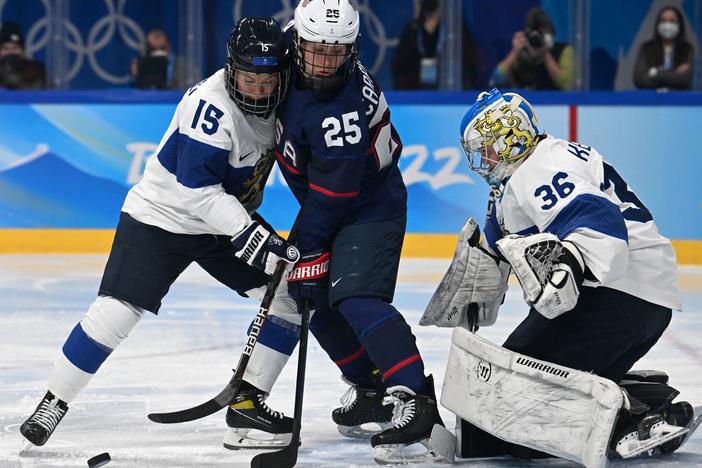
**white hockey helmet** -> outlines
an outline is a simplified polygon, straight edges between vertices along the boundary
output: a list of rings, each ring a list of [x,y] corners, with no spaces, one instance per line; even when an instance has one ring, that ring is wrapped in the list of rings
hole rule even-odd
[[[491,185],[498,185],[505,177],[510,175],[520,162],[530,155],[536,145],[543,138],[538,126],[538,120],[531,105],[521,96],[515,93],[501,93],[496,87],[488,92],[481,92],[476,101],[465,114],[460,127],[461,137],[461,145],[467,157],[470,168],[481,176]]]
[[[350,0],[301,0],[294,12],[294,25],[295,61],[308,86],[313,89],[323,91],[333,91],[344,85],[355,68],[358,52],[357,42],[360,25],[359,13]]]

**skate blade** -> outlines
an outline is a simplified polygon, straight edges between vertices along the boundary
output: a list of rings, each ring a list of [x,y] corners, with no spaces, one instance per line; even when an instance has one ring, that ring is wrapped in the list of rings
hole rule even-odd
[[[409,445],[396,444],[380,445],[375,447],[373,457],[377,464],[384,465],[408,465],[421,463],[444,464],[452,463],[446,457],[436,452],[430,448],[431,444],[429,438]]]
[[[257,450],[275,449],[282,448],[289,445],[292,437],[292,433],[280,434],[273,434],[262,431],[250,429],[234,429],[230,428],[225,435],[223,442],[223,446],[230,450],[252,449]]]
[[[432,430],[427,447],[429,451],[442,458],[448,463],[454,463],[456,448],[457,443],[455,435],[448,430],[443,426],[439,424],[435,424]]]
[[[365,439],[372,437],[372,436],[392,427],[392,422],[382,423],[377,423],[367,423],[355,426],[349,426],[337,425],[337,429],[340,434],[346,437],[352,438]]]
[[[660,437],[651,438],[641,441],[636,437],[629,438],[629,440],[621,441],[617,444],[616,450],[619,455],[624,459],[632,458],[654,449],[665,443],[689,432],[689,428],[667,425],[671,428],[676,428],[664,436]]]
[[[19,456],[22,457],[27,455],[35,446],[34,444],[33,444],[29,441],[25,439],[23,442],[23,445],[19,452]]]
[[[702,407],[694,407],[694,416],[692,420],[686,427],[688,431],[684,436],[684,438],[680,444],[680,445],[675,451],[679,450],[690,438],[695,432],[698,428],[702,422]]]

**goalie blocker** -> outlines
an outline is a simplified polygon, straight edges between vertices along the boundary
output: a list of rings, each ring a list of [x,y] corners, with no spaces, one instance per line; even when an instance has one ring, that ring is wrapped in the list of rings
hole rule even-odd
[[[589,467],[605,467],[609,457],[629,458],[654,449],[660,452],[671,452],[678,448],[698,425],[701,417],[694,418],[692,408],[687,402],[670,403],[679,393],[667,384],[667,376],[662,372],[629,373],[620,386],[605,378],[516,353],[488,341],[460,327],[454,330],[442,394],[441,403],[458,416],[456,434],[458,438],[457,456],[465,458],[510,455],[520,458],[540,458],[551,455],[574,461]]]
[[[473,218],[469,218],[462,228],[451,264],[428,304],[419,324],[424,326],[431,325],[442,327],[453,327],[461,325],[471,320],[468,308],[472,305],[476,313],[476,326],[489,326],[495,323],[499,306],[503,301],[508,286],[507,281],[510,269],[509,263],[501,261],[480,243],[480,232],[477,224]]]

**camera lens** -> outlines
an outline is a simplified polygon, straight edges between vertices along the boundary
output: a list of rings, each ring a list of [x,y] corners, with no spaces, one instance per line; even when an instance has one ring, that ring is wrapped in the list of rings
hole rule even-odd
[[[543,37],[539,31],[532,31],[528,33],[527,38],[529,45],[533,48],[537,49],[543,47],[544,44]]]

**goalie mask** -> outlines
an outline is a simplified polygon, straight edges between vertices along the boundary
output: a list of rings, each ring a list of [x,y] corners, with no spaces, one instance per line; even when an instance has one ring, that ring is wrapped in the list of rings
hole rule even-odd
[[[360,24],[359,13],[349,0],[301,0],[294,11],[294,34],[295,62],[307,86],[315,91],[335,92],[345,84],[354,70],[358,56],[358,46],[357,41]]]
[[[272,113],[283,99],[287,89],[289,73],[289,55],[279,25],[271,18],[242,18],[236,25],[230,34],[227,43],[227,55],[225,69],[225,78],[226,88],[230,97],[244,113],[266,117]]]
[[[502,93],[494,87],[491,91],[481,93],[476,101],[466,113],[461,124],[461,145],[467,157],[470,168],[486,180],[490,185],[495,186],[512,173],[525,158],[529,156],[540,139],[541,134],[538,128],[538,121],[531,105],[519,95],[514,93]]]

